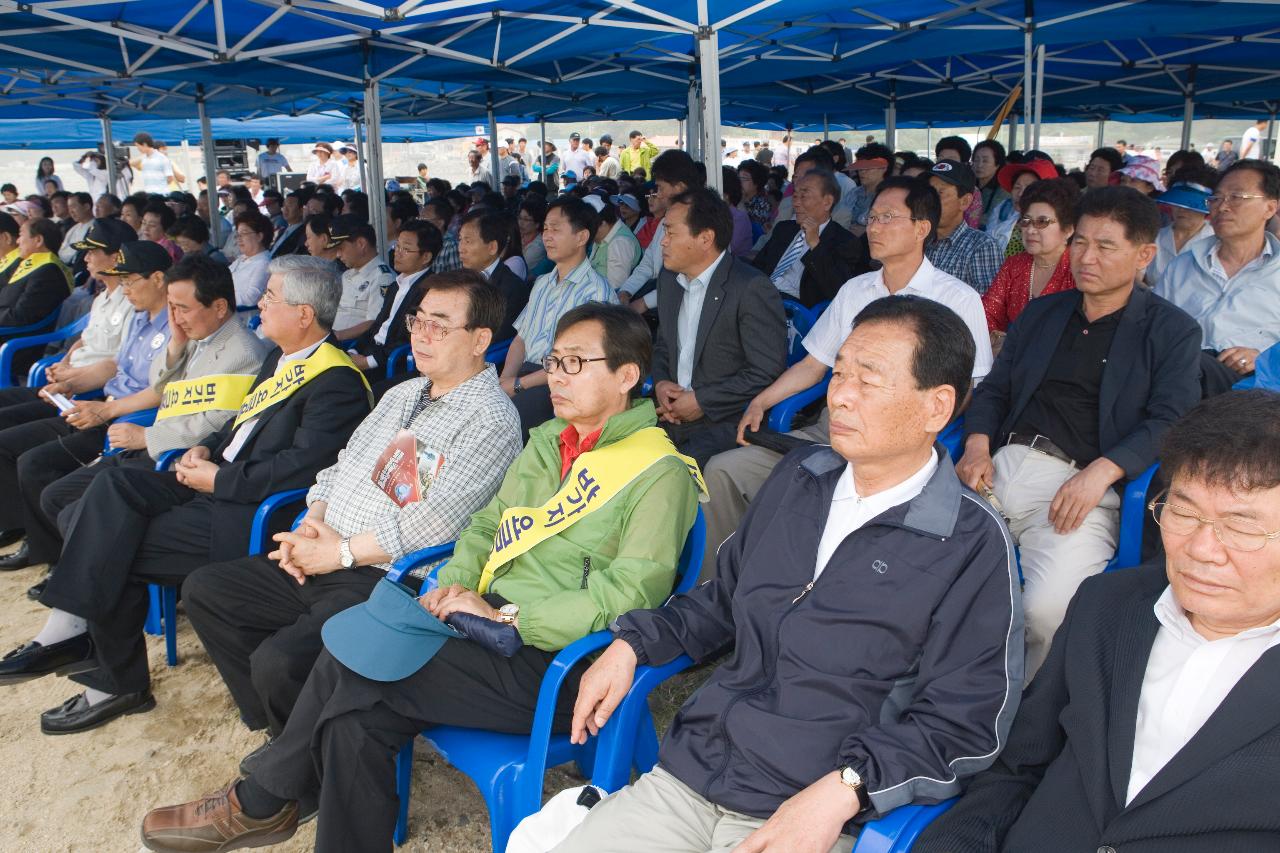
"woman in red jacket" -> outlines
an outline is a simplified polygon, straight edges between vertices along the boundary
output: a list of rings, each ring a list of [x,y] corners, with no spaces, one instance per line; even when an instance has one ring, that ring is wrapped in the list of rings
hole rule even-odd
[[[1021,198],[1022,215],[1015,225],[1021,230],[1026,251],[1013,255],[1006,260],[982,299],[991,334],[993,349],[997,349],[1008,327],[1033,298],[1075,288],[1067,248],[1072,232],[1076,206],[1080,193],[1073,180],[1061,179],[1036,181],[1025,189]]]

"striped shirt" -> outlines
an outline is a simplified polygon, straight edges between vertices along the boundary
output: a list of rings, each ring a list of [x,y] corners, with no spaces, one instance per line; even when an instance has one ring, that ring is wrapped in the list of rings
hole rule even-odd
[[[533,285],[527,305],[514,322],[514,326],[525,345],[525,362],[539,364],[552,348],[556,326],[560,318],[571,309],[587,302],[594,301],[617,304],[616,293],[609,283],[593,269],[589,260],[585,256],[580,263],[565,279],[561,280],[557,269],[538,277]]]

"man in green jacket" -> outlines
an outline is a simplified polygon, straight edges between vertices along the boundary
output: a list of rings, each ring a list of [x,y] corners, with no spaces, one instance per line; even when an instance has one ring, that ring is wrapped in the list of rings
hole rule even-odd
[[[152,810],[143,821],[143,843],[156,852],[234,849],[277,843],[293,835],[301,815],[320,808],[316,851],[386,850],[395,824],[394,755],[425,726],[444,724],[518,733],[530,731],[540,683],[557,651],[633,609],[657,607],[671,591],[683,542],[694,521],[700,476],[693,461],[679,455],[656,424],[654,407],[636,396],[651,359],[650,333],[641,319],[622,306],[588,303],[567,312],[559,322],[550,354],[544,361],[557,418],[533,430],[528,445],[510,467],[494,500],[472,517],[435,589],[418,600],[431,614],[478,637],[511,635],[519,648],[510,657],[469,639],[447,639],[429,659],[405,676],[386,673],[422,649],[423,637],[388,632],[386,618],[367,637],[376,670],[352,670],[331,653],[353,660],[333,644],[319,658],[281,735],[247,765],[248,775],[220,791],[185,804]],[[554,729],[567,732],[580,669],[561,688]]]
[[[629,146],[621,152],[619,161],[623,173],[630,175],[638,169],[644,169],[644,179],[649,181],[651,174],[651,165],[653,160],[659,153],[657,146],[647,140],[639,130],[632,130],[629,135]]]

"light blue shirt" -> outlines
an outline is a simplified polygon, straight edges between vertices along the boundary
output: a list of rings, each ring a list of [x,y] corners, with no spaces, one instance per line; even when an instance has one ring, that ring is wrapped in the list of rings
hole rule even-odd
[[[1229,279],[1218,257],[1219,239],[1199,241],[1173,259],[1154,289],[1155,293],[1171,301],[1198,321],[1204,333],[1204,348],[1218,352],[1238,346],[1264,350],[1280,341],[1280,239],[1268,233],[1261,254]]]
[[[169,337],[168,311],[163,309],[153,318],[144,311],[135,311],[123,337],[116,356],[117,372],[103,387],[104,395],[118,399],[130,395],[150,386],[150,369],[153,358],[164,352]]]
[[[676,381],[682,388],[689,389],[692,384],[692,376],[696,351],[696,341],[702,308],[710,279],[726,256],[723,251],[712,264],[691,281],[681,272],[675,278],[684,291],[678,315],[678,354],[676,374]]]
[[[609,283],[592,268],[589,260],[585,256],[581,263],[562,281],[557,268],[538,277],[533,285],[528,302],[513,324],[525,345],[525,362],[538,364],[549,352],[553,345],[555,330],[560,318],[571,309],[593,300],[617,305],[616,293]]]

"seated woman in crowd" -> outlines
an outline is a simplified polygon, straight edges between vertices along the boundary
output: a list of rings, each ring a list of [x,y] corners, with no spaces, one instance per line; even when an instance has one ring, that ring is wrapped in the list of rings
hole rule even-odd
[[[269,219],[254,209],[235,218],[235,232],[239,255],[230,266],[235,284],[238,306],[255,306],[266,288],[270,258],[269,249],[274,238],[274,228]]]
[[[1022,236],[1016,224],[1023,210],[1019,205],[1021,194],[1032,183],[1039,180],[1051,180],[1059,176],[1052,162],[1047,160],[1033,160],[1028,162],[1008,163],[999,171],[997,179],[1009,195],[992,210],[985,227],[986,232],[994,237],[1007,258],[1023,251]]]
[[[1070,179],[1058,178],[1033,182],[1021,195],[1021,205],[1024,211],[1017,223],[1027,250],[1007,259],[982,299],[995,350],[1010,325],[1033,298],[1076,288],[1071,270],[1068,243],[1074,231],[1075,207],[1081,192]]]
[[[1214,238],[1215,233],[1209,219],[1208,199],[1217,185],[1218,171],[1208,167],[1195,167],[1178,172],[1179,180],[1158,198],[1159,203],[1168,210],[1172,220],[1158,231],[1156,242],[1157,250],[1155,259],[1145,273],[1144,284],[1154,288],[1171,262],[1200,241]]]

